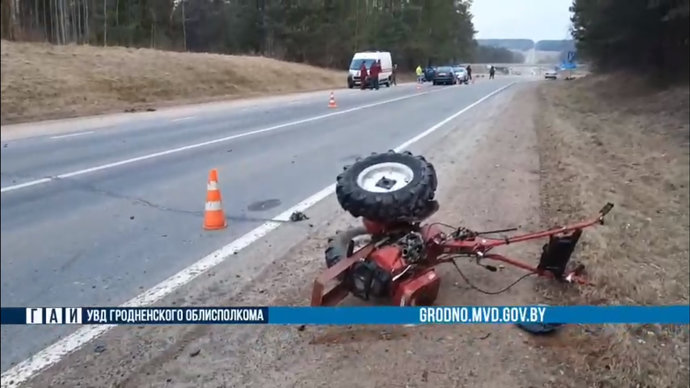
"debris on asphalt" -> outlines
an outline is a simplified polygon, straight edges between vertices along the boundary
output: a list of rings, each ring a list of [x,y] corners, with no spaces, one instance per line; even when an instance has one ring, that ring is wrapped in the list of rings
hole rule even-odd
[[[290,217],[290,221],[295,222],[296,222],[309,219],[309,217],[305,214],[304,213],[299,211],[296,211],[292,213]]]
[[[96,353],[103,353],[106,349],[105,345],[101,344],[95,346],[94,351]]]
[[[193,351],[188,355],[191,357],[195,357],[200,354],[201,350],[202,349],[197,349]]]
[[[301,325],[296,329],[299,331],[303,331],[307,328],[306,327],[305,325]]]

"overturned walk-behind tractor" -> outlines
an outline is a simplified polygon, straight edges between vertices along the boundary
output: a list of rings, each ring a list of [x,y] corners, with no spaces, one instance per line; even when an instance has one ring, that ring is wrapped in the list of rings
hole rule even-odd
[[[400,153],[391,151],[364,158],[349,166],[337,177],[336,196],[341,207],[355,217],[363,217],[363,226],[340,232],[330,240],[325,255],[327,270],[316,279],[312,293],[311,306],[335,306],[349,294],[364,299],[397,306],[420,306],[433,304],[438,295],[440,280],[434,266],[444,263],[452,263],[463,278],[467,280],[454,260],[459,257],[468,257],[488,270],[496,271],[498,267],[485,263],[489,261],[500,262],[519,267],[527,272],[525,276],[536,275],[570,283],[589,284],[584,276],[584,266],[570,263],[570,258],[584,228],[603,223],[604,217],[614,206],[610,203],[606,204],[595,218],[570,225],[527,234],[504,237],[488,237],[517,230],[511,229],[479,232],[463,227],[454,227],[440,223],[421,223],[440,208],[434,198],[437,187],[437,177],[433,165],[421,156],[416,156],[408,152]],[[547,238],[537,267],[490,251],[496,247],[541,238]],[[355,252],[355,242],[361,238],[370,240]]]

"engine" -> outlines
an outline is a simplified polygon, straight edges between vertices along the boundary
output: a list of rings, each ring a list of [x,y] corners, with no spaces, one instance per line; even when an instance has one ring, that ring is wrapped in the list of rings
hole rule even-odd
[[[392,279],[391,273],[387,272],[379,266],[375,261],[369,260],[365,260],[355,264],[349,273],[347,278],[349,281],[348,288],[353,295],[367,301],[372,297],[379,298],[389,295],[391,287]]]
[[[410,232],[393,244],[381,246],[371,253],[367,259],[354,264],[348,275],[348,288],[353,295],[362,299],[389,297],[393,294],[394,279],[403,274],[414,265],[424,260],[424,242],[420,233]]]

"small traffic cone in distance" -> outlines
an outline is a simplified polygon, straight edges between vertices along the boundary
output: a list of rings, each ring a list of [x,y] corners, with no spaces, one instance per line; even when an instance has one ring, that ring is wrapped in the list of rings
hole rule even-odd
[[[336,108],[337,106],[334,96],[334,93],[332,92],[331,91],[328,106],[330,108]]]
[[[212,169],[209,174],[207,186],[207,194],[205,207],[203,228],[206,230],[217,230],[227,228],[227,223],[222,206],[221,194],[218,185],[218,175],[216,169]]]

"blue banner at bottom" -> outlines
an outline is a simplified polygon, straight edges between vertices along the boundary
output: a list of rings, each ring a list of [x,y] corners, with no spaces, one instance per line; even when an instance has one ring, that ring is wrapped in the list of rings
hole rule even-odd
[[[526,323],[593,324],[676,324],[685,325],[690,323],[690,306],[685,305],[669,306],[444,306],[422,307],[268,307],[264,306],[200,307],[50,307],[23,307],[1,308],[1,325],[44,325],[48,324],[69,325],[164,325],[187,324],[243,324],[310,325],[455,324],[503,324]]]
[[[690,324],[690,306],[679,306],[514,306],[444,306],[422,307],[336,307],[332,308],[276,307],[269,307],[269,324],[305,324],[328,325],[373,324],[500,324],[533,323],[590,324]]]

